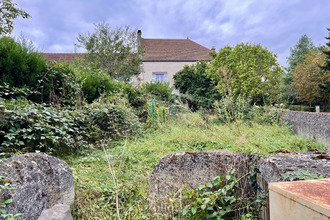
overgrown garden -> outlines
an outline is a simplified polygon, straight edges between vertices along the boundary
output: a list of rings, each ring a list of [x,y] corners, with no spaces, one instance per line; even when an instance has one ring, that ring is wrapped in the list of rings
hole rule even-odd
[[[188,191],[180,200],[187,205],[169,213],[156,213],[150,210],[148,200],[148,183],[151,172],[161,158],[171,152],[187,151],[226,150],[261,155],[279,150],[296,151],[325,148],[313,140],[297,137],[288,125],[281,123],[281,113],[291,101],[322,101],[326,105],[329,98],[329,52],[327,47],[322,48],[325,55],[320,56],[321,50],[309,49],[305,58],[299,61],[293,61],[292,68],[285,73],[278,63],[275,54],[258,44],[239,44],[234,47],[227,46],[214,55],[210,63],[201,61],[192,66],[187,66],[175,75],[175,88],[191,96],[180,96],[172,94],[174,88],[170,88],[168,83],[150,82],[137,87],[129,83],[130,77],[139,74],[142,50],[136,42],[135,32],[128,27],[113,30],[106,24],[96,25],[94,34],[79,35],[77,46],[84,47],[89,53],[73,63],[50,62],[32,47],[7,36],[1,36],[0,43],[0,148],[2,158],[28,152],[39,152],[54,155],[66,161],[73,170],[76,197],[73,211],[74,219],[143,219],[162,218],[203,219],[207,217],[212,219],[225,219],[242,205],[235,195],[236,179],[231,175],[220,177],[213,182],[226,191],[212,193],[201,188],[197,192]],[[238,218],[251,219],[256,215],[259,201],[254,197]],[[299,90],[303,79],[313,81],[307,84],[315,87],[318,93],[307,95]],[[312,71],[316,71],[318,77],[295,77],[305,75],[303,64]],[[223,187],[219,178],[226,178],[230,184]],[[218,200],[222,192],[228,196],[228,200]],[[294,90],[298,96],[287,95]]]

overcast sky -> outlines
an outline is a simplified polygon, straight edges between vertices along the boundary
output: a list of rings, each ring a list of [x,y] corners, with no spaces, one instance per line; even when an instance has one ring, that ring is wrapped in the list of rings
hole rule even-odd
[[[227,45],[234,46],[239,43],[244,42],[260,43],[261,45],[278,54],[280,64],[286,66],[286,59],[290,54],[290,47],[294,46],[302,35],[307,34],[313,41],[316,46],[326,44],[324,37],[329,36],[326,28],[330,28],[330,0],[158,0],[44,0],[13,0],[21,8],[30,14],[33,18],[16,20],[13,35],[17,36],[21,34],[33,41],[42,52],[74,52],[74,44],[79,33],[93,32],[95,23],[107,22],[113,27],[129,25],[132,29],[142,29],[142,37],[147,38],[189,38],[208,48],[215,46],[217,51]]]

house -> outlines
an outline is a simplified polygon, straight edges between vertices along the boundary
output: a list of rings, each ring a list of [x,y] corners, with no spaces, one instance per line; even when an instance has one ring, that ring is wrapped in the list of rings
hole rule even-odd
[[[133,78],[133,84],[138,85],[142,83],[153,81],[158,81],[169,82],[170,86],[173,86],[174,82],[173,77],[175,73],[182,69],[186,65],[190,65],[194,64],[199,60],[211,60],[211,56],[209,54],[213,49],[211,50],[189,39],[158,39],[142,38],[142,33],[140,29],[138,32],[138,39],[141,43],[144,50],[141,68],[141,74]],[[78,58],[84,54],[78,53],[44,53],[43,55],[50,60],[73,62],[73,58]],[[178,91],[173,91],[178,94]]]
[[[138,39],[140,40],[144,50],[142,66],[141,70],[141,74],[134,78],[133,83],[138,86],[141,83],[153,81],[158,81],[169,82],[170,86],[173,86],[174,82],[173,78],[174,74],[182,69],[186,65],[190,65],[194,64],[199,60],[211,60],[211,56],[209,54],[213,49],[211,50],[189,39],[156,39],[142,38],[142,33],[140,29],[138,32]],[[175,93],[179,93],[178,91],[174,91]]]

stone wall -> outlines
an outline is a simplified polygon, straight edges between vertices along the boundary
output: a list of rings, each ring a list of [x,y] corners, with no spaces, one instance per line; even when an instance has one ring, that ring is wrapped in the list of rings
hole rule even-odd
[[[320,143],[330,149],[330,113],[322,113],[308,112],[288,111],[283,112],[282,121],[287,122],[293,125],[294,130],[297,134],[301,136],[305,136],[309,138],[314,138]]]

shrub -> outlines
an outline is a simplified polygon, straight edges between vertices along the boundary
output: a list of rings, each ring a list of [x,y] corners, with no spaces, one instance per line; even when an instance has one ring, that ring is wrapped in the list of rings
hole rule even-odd
[[[143,83],[141,88],[143,89],[141,90],[148,94],[153,95],[157,98],[163,101],[169,101],[171,97],[171,93],[173,92],[173,88],[169,86],[169,83],[167,82],[163,82],[160,81],[156,82],[151,82]]]
[[[73,69],[72,65],[64,62],[57,62],[53,61],[53,62],[48,63],[48,70],[41,80],[39,80],[39,85],[35,90],[39,92],[35,94],[31,94],[28,98],[32,100],[37,102],[46,103],[56,106],[67,106],[65,105],[73,106],[77,104],[78,96],[80,96],[81,87],[77,81],[74,68]]]
[[[89,142],[90,144],[105,138],[111,138],[113,139],[125,136],[127,137],[142,134],[141,128],[141,124],[136,116],[130,109],[123,105],[117,105],[109,103],[94,103],[79,110],[72,110],[65,108],[59,108],[49,107],[44,104],[33,103],[27,100],[11,101],[1,99],[0,110],[0,138],[2,142],[0,145],[0,151],[20,151],[29,152],[40,151],[55,154],[80,151],[88,147]]]
[[[122,83],[122,92],[127,98],[131,107],[135,110],[134,111],[139,118],[140,121],[145,122],[147,118],[148,111],[147,102],[149,98],[148,94],[144,93],[140,87],[135,87],[131,84],[128,84]]]
[[[177,72],[174,76],[174,84],[175,88],[179,90],[183,94],[187,94],[191,95],[193,105],[189,105],[193,108],[192,109],[196,110],[200,108],[211,108],[215,100],[220,100],[221,98],[220,94],[216,88],[210,77],[206,73],[207,65],[208,65],[206,61],[198,61],[197,64],[189,66],[185,65],[183,69]]]
[[[296,111],[304,111],[311,112],[315,112],[315,107],[300,105],[290,105],[289,108],[289,110]]]
[[[235,170],[232,170],[229,175],[218,176],[214,178],[212,183],[208,183],[204,185],[200,185],[196,190],[184,188],[182,194],[178,199],[174,197],[169,199],[170,205],[179,212],[174,214],[180,219],[240,219],[251,218],[253,209],[252,202],[248,204],[247,200],[253,198],[240,198],[237,194],[237,189],[241,180],[234,176]]]
[[[69,64],[58,62],[51,62],[47,64],[46,60],[41,53],[36,52],[33,47],[27,44],[24,40],[20,43],[9,37],[2,37],[0,40],[0,86],[8,91],[1,94],[1,97],[8,99],[21,96],[38,103],[47,103],[59,106],[60,105],[72,105],[76,104],[77,96],[80,89],[75,77],[74,71]]]
[[[234,100],[229,97],[230,96],[225,96],[219,101],[215,101],[214,106],[215,110],[218,114],[218,115],[223,122],[229,122],[237,120],[248,119],[249,117],[249,113],[251,109],[248,101],[239,96],[238,98]]]
[[[44,152],[52,153],[61,151],[65,152],[70,151],[75,151],[86,145],[86,140],[88,139],[87,126],[84,122],[84,115],[77,111],[62,110],[58,110],[52,107],[47,107],[43,104],[32,103],[26,100],[16,101],[15,100],[9,101],[2,100],[4,104],[0,106],[0,139],[3,140],[0,146],[2,151],[18,151],[33,152],[37,150]]]
[[[85,113],[86,113],[91,125],[91,132],[93,132],[93,137],[97,140],[107,138],[111,138],[113,139],[121,137],[129,137],[142,134],[141,125],[138,118],[131,109],[125,101],[126,100],[121,99],[115,102],[106,97],[99,97],[101,98],[94,102],[85,109]]]
[[[42,55],[42,54],[35,51],[30,51],[30,50],[14,40],[13,38],[7,37],[2,37],[0,40],[0,84],[4,85],[5,83],[11,87],[26,88],[34,89],[39,83],[38,79],[39,81],[43,77],[47,70],[46,59]]]
[[[109,74],[99,69],[93,68],[89,66],[85,65],[76,65],[75,67],[75,71],[78,81],[81,85],[83,94],[85,99],[88,103],[92,103],[92,102],[100,97],[103,93],[110,94],[117,92],[120,88],[120,83],[115,81],[114,80],[110,78]]]
[[[270,125],[276,124],[280,124],[281,122],[281,115],[283,111],[283,109],[281,106],[277,107],[269,106],[253,106],[252,105],[251,110],[249,113],[249,118],[260,124],[272,124]]]

